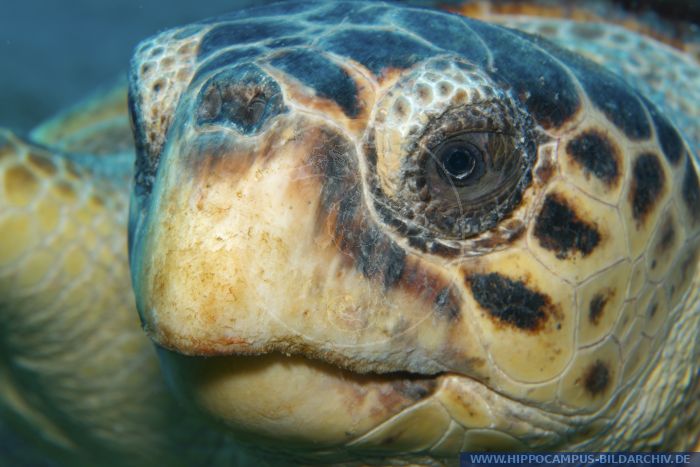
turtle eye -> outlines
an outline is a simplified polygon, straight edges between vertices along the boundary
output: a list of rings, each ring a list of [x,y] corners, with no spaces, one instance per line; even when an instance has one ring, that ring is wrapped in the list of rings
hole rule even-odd
[[[455,238],[466,238],[493,226],[498,222],[498,216],[502,215],[501,207],[516,204],[523,189],[528,180],[533,149],[520,143],[509,128],[474,130],[462,130],[449,128],[455,120],[449,117],[447,127],[435,128],[428,132],[420,145],[417,180],[411,183],[421,190],[425,187],[424,195],[420,195],[425,203],[425,212],[417,215],[424,217],[432,227],[437,229],[444,235]]]
[[[461,252],[459,242],[481,241],[494,235],[502,240],[516,235],[514,226],[521,221],[509,215],[520,207],[523,194],[530,184],[532,167],[536,159],[539,136],[535,131],[527,110],[506,90],[496,83],[480,68],[457,57],[449,59],[438,57],[400,79],[376,105],[375,119],[363,146],[371,170],[367,174],[377,210],[385,221],[410,238],[413,245],[426,251],[443,249]]]
[[[461,138],[452,138],[440,146],[436,151],[435,155],[438,168],[438,172],[445,181],[459,187],[467,186],[478,182],[484,174],[485,166],[484,156],[482,150],[470,142]]]
[[[424,173],[433,201],[448,205],[457,204],[462,206],[477,209],[511,192],[523,175],[522,153],[516,146],[515,138],[508,133],[493,131],[459,131],[445,137],[445,132],[438,131],[430,137],[423,147]]]

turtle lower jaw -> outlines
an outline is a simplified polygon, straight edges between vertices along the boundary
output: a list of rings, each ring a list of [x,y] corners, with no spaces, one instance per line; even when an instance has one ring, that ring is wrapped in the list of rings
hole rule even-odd
[[[439,387],[441,374],[429,376],[405,372],[382,374],[359,374],[327,363],[298,356],[288,356],[278,353],[253,356],[189,357],[158,347],[159,357],[170,385],[181,399],[197,411],[229,428],[237,437],[258,443],[268,441],[278,446],[288,443],[294,447],[321,448],[350,444],[391,418],[430,398]]]
[[[372,373],[362,374],[296,355],[292,356],[276,353],[254,356],[189,357],[159,347],[158,352],[169,383],[184,402],[218,426],[223,425],[235,439],[270,450],[327,464],[376,457],[389,464],[394,457],[422,464],[436,456],[454,458],[460,451],[481,449],[508,450],[522,449],[526,446],[511,433],[515,427],[523,433],[539,430],[543,439],[533,446],[551,442],[556,435],[557,426],[531,425],[525,420],[542,420],[540,409],[518,403],[495,392],[485,384],[464,375],[452,373],[426,375],[404,372],[381,374]],[[514,413],[519,421],[514,424]]]

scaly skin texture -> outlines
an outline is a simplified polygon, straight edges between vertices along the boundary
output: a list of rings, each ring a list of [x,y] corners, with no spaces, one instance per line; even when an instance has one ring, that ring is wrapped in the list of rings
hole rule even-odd
[[[566,48],[574,51],[602,65],[623,77],[668,114],[689,140],[696,154],[700,145],[700,126],[696,123],[700,117],[700,108],[696,103],[700,101],[700,76],[697,59],[666,44],[651,40],[647,37],[627,30],[621,26],[597,23],[582,23],[568,20],[539,18],[527,18],[502,15],[496,15],[483,18],[513,28],[543,36]]]
[[[0,290],[0,414],[16,430],[27,432],[54,460],[74,466],[109,465],[148,466],[163,462],[169,465],[208,465],[216,446],[222,459],[236,459],[229,450],[220,448],[221,438],[176,403],[165,387],[153,346],[145,339],[134,309],[126,252],[126,226],[131,168],[111,152],[120,150],[124,140],[111,141],[107,135],[99,133],[100,115],[92,115],[93,131],[89,145],[92,150],[99,145],[106,158],[100,162],[100,172],[109,172],[109,177],[94,173],[91,161],[81,162],[21,139],[4,130],[0,135]],[[116,112],[127,128],[124,87],[118,87],[120,98],[116,103],[99,102],[101,108]],[[109,125],[111,135],[119,125]]]
[[[379,75],[361,63],[333,57],[357,85],[361,107],[353,110],[335,96],[320,97],[270,63],[263,67],[282,91],[285,107],[270,125],[243,143],[229,129],[208,140],[187,119],[216,117],[210,108],[189,109],[199,93],[186,89],[197,68],[195,52],[215,22],[189,30],[167,32],[139,48],[135,62],[136,84],[131,91],[139,155],[131,223],[134,288],[146,329],[158,343],[194,357],[158,350],[171,387],[214,426],[176,404],[167,392],[149,341],[141,334],[128,281],[125,232],[131,156],[123,137],[127,127],[124,94],[116,90],[35,130],[33,143],[3,132],[0,148],[0,237],[0,319],[0,409],[19,428],[41,434],[45,449],[68,465],[122,465],[243,463],[248,458],[220,433],[228,431],[266,451],[285,451],[298,461],[450,464],[461,449],[687,449],[697,439],[699,390],[698,224],[686,181],[696,171],[689,154],[697,146],[696,104],[686,109],[671,85],[662,89],[643,77],[636,84],[682,128],[690,143],[675,163],[653,129],[649,138],[632,138],[612,123],[578,83],[579,110],[564,123],[524,130],[539,142],[535,154],[515,144],[516,150],[534,159],[532,180],[512,216],[476,238],[461,239],[453,233],[431,245],[409,244],[395,224],[377,220],[382,201],[394,207],[414,195],[398,173],[412,158],[404,143],[416,124],[433,125],[435,116],[456,104],[481,106],[480,96],[496,94],[512,133],[529,126],[523,107],[478,67],[447,68],[430,59]],[[523,294],[545,318],[493,316],[506,291]],[[574,156],[599,138],[611,145],[616,169],[589,165]],[[575,207],[564,222],[578,226],[579,237],[566,244],[548,226],[561,221],[561,206]],[[582,50],[604,65],[618,59],[588,44]],[[548,19],[549,36],[576,50],[572,35],[551,33],[556,22]],[[648,39],[631,35],[628,42],[645,43],[663,57],[675,56]],[[525,29],[544,29],[540,22],[501,18]],[[376,166],[368,162],[366,141],[375,143]],[[664,178],[661,188],[650,178],[647,164]],[[669,80],[692,76],[681,70]],[[240,354],[206,359],[198,356]]]
[[[538,34],[605,66],[626,79],[673,117],[674,122],[688,139],[695,153],[700,149],[700,126],[696,123],[700,117],[700,75],[697,59],[672,47],[616,25],[597,23],[582,23],[568,20],[500,15],[487,15],[483,19],[534,34]],[[626,440],[646,440],[636,444],[641,448],[657,441],[661,424],[658,413],[688,414],[683,423],[670,422],[671,426],[679,425],[679,432],[674,439],[689,438],[690,444],[677,444],[674,449],[688,448],[696,440],[693,450],[700,451],[700,409],[697,394],[699,382],[693,371],[698,372],[697,368],[679,371],[685,361],[698,361],[698,334],[688,333],[684,329],[700,329],[697,312],[687,316],[673,326],[669,342],[685,341],[685,344],[665,348],[658,362],[672,362],[652,364],[653,369],[645,392],[637,399],[631,398],[622,406],[620,424],[631,428],[621,435]],[[669,394],[675,381],[681,381],[681,386],[687,388],[691,405],[685,408]],[[697,308],[698,283],[696,278],[690,287],[691,293],[687,300],[688,306]],[[642,407],[654,407],[646,414]]]
[[[11,414],[41,433],[51,443],[66,451],[84,450],[97,457],[104,448],[115,454],[127,452],[138,455],[134,447],[141,444],[135,429],[164,388],[153,387],[154,393],[139,393],[145,381],[157,380],[158,371],[152,351],[144,340],[133,314],[133,299],[128,279],[124,235],[127,201],[126,183],[119,186],[104,180],[95,180],[79,166],[25,143],[5,131],[2,136],[1,162],[3,186],[2,233],[2,340],[2,379],[3,405]],[[118,445],[112,432],[115,423],[126,433]]]

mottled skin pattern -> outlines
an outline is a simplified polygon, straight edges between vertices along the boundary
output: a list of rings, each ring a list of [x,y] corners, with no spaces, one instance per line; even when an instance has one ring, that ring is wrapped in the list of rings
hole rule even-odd
[[[186,415],[168,392],[159,369],[154,349],[144,337],[134,310],[126,253],[126,227],[133,154],[123,153],[123,137],[111,138],[129,129],[124,88],[119,85],[117,93],[100,94],[71,111],[33,131],[31,143],[3,130],[0,134],[0,171],[2,175],[0,265],[0,390],[3,421],[32,440],[50,459],[65,465],[152,465],[162,462],[168,465],[208,465],[214,453],[232,462],[240,456],[229,449],[221,450],[222,435],[210,432],[199,418]],[[18,459],[30,458],[27,465],[45,465],[26,451]],[[72,154],[60,152],[56,147],[70,144],[76,151]],[[17,465],[18,460],[10,456],[7,465]],[[89,146],[89,155],[80,150]]]
[[[540,38],[461,17],[382,4],[294,3],[242,12],[162,33],[138,46],[130,71],[129,104],[137,152],[127,235],[134,295],[129,291],[125,249],[127,182],[131,175],[123,94],[109,93],[37,129],[29,142],[4,132],[0,152],[0,234],[10,240],[0,245],[1,407],[19,427],[43,433],[45,448],[71,465],[91,465],[109,455],[115,465],[255,463],[246,456],[275,458],[272,451],[310,462],[452,463],[461,449],[686,449],[695,441],[698,423],[698,265],[700,198],[695,161],[698,139],[696,85],[679,99],[679,82],[698,79],[698,65],[652,41],[620,29],[585,34],[568,22],[493,18],[549,37],[625,75],[639,91],[609,72]],[[650,49],[676,72],[662,82],[625,66],[608,45],[613,33]],[[165,378],[187,407],[179,407],[167,394],[147,339],[141,335],[133,308],[134,298],[145,330],[156,343]],[[239,449],[228,434],[255,445],[251,454]],[[638,70],[648,66],[646,54],[634,58]]]

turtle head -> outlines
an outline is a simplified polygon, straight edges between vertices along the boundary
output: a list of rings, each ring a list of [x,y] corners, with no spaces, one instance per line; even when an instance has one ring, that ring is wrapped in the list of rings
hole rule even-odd
[[[666,119],[618,78],[539,39],[452,15],[390,5],[355,3],[292,3],[238,14],[159,35],[138,48],[131,75],[131,106],[137,141],[138,160],[130,223],[130,258],[139,314],[149,335],[161,348],[162,360],[172,384],[188,401],[238,432],[296,447],[440,456],[470,449],[552,446],[576,436],[573,413],[594,423],[601,408],[618,399],[622,383],[638,374],[630,352],[649,352],[655,347],[627,341],[632,324],[656,335],[687,289],[693,271],[666,275],[677,258],[698,253],[680,214],[700,215],[687,199],[697,196],[697,177],[684,145]],[[652,137],[661,124],[677,138],[678,161],[663,156],[663,143]],[[648,241],[661,244],[650,260],[638,259]],[[686,190],[676,192],[671,178],[691,177]],[[653,306],[658,314],[636,320],[636,309]],[[674,234],[662,235],[661,225],[670,225]],[[619,100],[613,107],[600,100]]]

